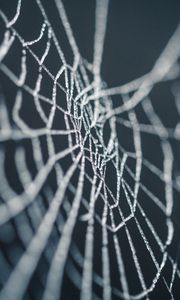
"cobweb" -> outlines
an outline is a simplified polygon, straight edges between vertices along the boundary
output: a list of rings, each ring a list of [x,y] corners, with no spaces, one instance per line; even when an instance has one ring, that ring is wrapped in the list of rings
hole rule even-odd
[[[59,15],[59,28],[62,39],[50,23],[50,13],[45,8],[44,1],[36,0],[29,3],[39,17],[40,27],[39,32],[34,32],[33,21],[30,25],[33,38],[29,39],[21,30],[26,22],[24,12],[27,2],[18,0],[12,18],[8,17],[1,9],[0,16],[3,33],[0,49],[1,90],[0,107],[0,182],[0,238],[1,242],[0,255],[0,298],[4,300],[31,299],[79,299],[83,300],[98,299],[159,299],[160,295],[165,299],[177,299],[179,292],[180,275],[179,262],[179,206],[180,177],[178,167],[178,151],[180,136],[180,87],[179,83],[180,27],[178,27],[148,73],[126,84],[110,88],[100,75],[108,14],[108,0],[96,1],[93,63],[89,62],[81,56],[64,6],[61,0],[55,0],[56,11]],[[170,95],[170,108],[173,112],[174,126],[168,127],[166,121],[158,110],[158,89],[165,89]],[[55,55],[58,59],[59,65],[54,64]]]

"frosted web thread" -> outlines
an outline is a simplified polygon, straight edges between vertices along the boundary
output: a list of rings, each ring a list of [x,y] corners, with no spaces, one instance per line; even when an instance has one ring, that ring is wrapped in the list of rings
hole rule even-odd
[[[58,32],[54,31],[45,8],[40,0],[33,1],[42,20],[41,27],[32,40],[28,40],[17,31],[16,25],[22,17],[24,1],[19,0],[13,17],[9,18],[0,10],[1,21],[4,26],[4,36],[0,46],[0,65],[1,75],[13,85],[14,98],[9,104],[3,91],[0,100],[0,177],[1,183],[0,222],[2,247],[0,251],[0,264],[2,272],[0,278],[1,289],[0,298],[10,300],[30,298],[49,300],[63,298],[63,285],[67,278],[78,291],[80,300],[101,299],[150,299],[160,282],[173,300],[180,274],[179,263],[179,242],[177,238],[179,231],[179,221],[174,213],[174,209],[180,190],[180,175],[173,169],[177,160],[172,143],[180,143],[180,122],[173,128],[166,127],[156,111],[156,99],[151,100],[151,92],[158,83],[170,82],[175,110],[180,114],[179,64],[180,48],[180,27],[177,28],[149,73],[122,86],[109,88],[100,76],[108,17],[108,0],[97,1],[95,14],[94,55],[92,63],[87,62],[81,55],[75,40],[63,3],[59,0],[55,0],[56,9],[73,57],[72,65],[68,60],[58,37]],[[157,141],[157,150],[162,156],[162,169],[144,155],[143,147],[145,135]],[[130,130],[132,151],[125,148],[118,133],[120,128]],[[59,59],[58,72],[52,73],[47,65],[47,61],[52,52],[53,47]],[[145,169],[154,181],[158,180],[163,191],[159,197],[156,190],[141,177]],[[19,55],[18,70],[14,71],[10,66],[9,57],[14,50]],[[43,84],[47,80],[51,85],[51,97],[43,93]],[[130,272],[131,266],[137,280],[138,290],[133,289]],[[151,210],[157,212],[165,234],[160,230]],[[139,106],[148,120],[147,124],[140,122]],[[30,58],[36,67],[29,82]],[[34,47],[45,41],[44,45],[39,47],[44,51],[38,56]],[[142,243],[146,265],[136,243]],[[17,176],[17,184],[12,184],[11,171],[8,166],[12,168],[12,176]],[[38,291],[33,289],[33,278],[37,279]],[[29,110],[32,114],[29,119],[26,105],[32,105]],[[116,98],[117,94],[120,99],[120,105],[115,105]],[[115,192],[112,188],[111,175],[115,186]],[[148,265],[152,272],[147,274]],[[129,256],[125,260],[126,250]],[[116,281],[112,272],[116,272]],[[14,155],[9,155],[10,148]],[[100,260],[98,269],[95,265]],[[35,113],[37,121],[33,121]],[[105,132],[108,123],[109,130]]]

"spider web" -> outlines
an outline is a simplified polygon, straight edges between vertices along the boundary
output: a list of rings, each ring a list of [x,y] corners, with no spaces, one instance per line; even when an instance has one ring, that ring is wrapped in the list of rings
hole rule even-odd
[[[173,299],[177,296],[180,273],[179,266],[179,230],[178,199],[180,188],[177,147],[180,139],[180,123],[176,122],[175,127],[168,128],[156,107],[159,100],[154,90],[167,86],[172,99],[171,106],[178,121],[180,112],[179,67],[178,61],[180,53],[180,27],[177,28],[151,70],[143,76],[121,86],[109,88],[100,76],[108,13],[108,0],[96,1],[93,63],[89,63],[80,55],[63,3],[59,0],[55,0],[56,11],[59,15],[59,27],[64,37],[61,42],[58,38],[58,32],[54,31],[43,1],[37,0],[32,3],[41,23],[39,32],[34,32],[32,23],[31,27],[33,39],[29,39],[18,30],[26,20],[23,14],[26,5],[24,1],[19,0],[12,18],[7,17],[4,12],[0,10],[1,25],[4,33],[0,48],[1,91],[0,108],[0,138],[1,142],[0,155],[0,220],[1,232],[0,267],[1,299],[67,299],[72,297],[70,290],[75,291],[78,299],[154,299],[162,289],[164,298]],[[54,56],[58,56],[59,66],[53,64]]]

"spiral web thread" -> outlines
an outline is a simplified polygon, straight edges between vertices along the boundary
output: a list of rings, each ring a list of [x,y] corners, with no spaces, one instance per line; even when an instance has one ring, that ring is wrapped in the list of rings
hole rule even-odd
[[[12,101],[13,105],[8,105],[5,94],[1,93],[0,112],[0,138],[1,142],[0,155],[0,193],[1,197],[0,210],[1,241],[0,260],[1,271],[0,280],[1,288],[0,297],[7,300],[30,299],[32,295],[36,299],[59,299],[63,293],[65,275],[79,292],[80,299],[150,299],[160,282],[170,298],[174,300],[175,284],[179,282],[180,273],[179,266],[179,227],[177,219],[174,215],[174,205],[180,189],[178,173],[173,172],[176,160],[171,140],[178,145],[180,138],[180,127],[178,122],[174,128],[167,128],[156,112],[156,98],[152,105],[151,92],[158,83],[176,81],[171,90],[174,101],[171,105],[180,113],[180,95],[178,87],[179,67],[178,60],[180,53],[180,27],[177,28],[149,73],[122,86],[109,88],[101,77],[101,67],[108,13],[108,0],[97,1],[95,15],[94,55],[92,64],[82,58],[75,40],[63,3],[59,0],[55,0],[60,23],[65,32],[74,59],[70,66],[58,38],[58,33],[54,31],[42,2],[38,0],[34,2],[42,21],[40,32],[31,40],[27,40],[16,31],[16,25],[23,15],[24,1],[19,0],[14,16],[11,20],[0,10],[1,21],[4,25],[4,35],[0,48],[0,66],[1,74],[13,87],[15,94]],[[157,149],[162,155],[163,159],[162,169],[144,156],[142,145],[144,135],[157,141]],[[140,179],[145,168],[153,180],[158,180],[164,192],[163,197],[157,195],[155,189],[148,187],[147,182]],[[60,65],[57,73],[53,74],[45,64],[53,46],[58,56]],[[8,66],[9,56],[17,46],[16,41],[20,50],[20,66],[15,72]],[[125,136],[118,136],[119,128],[125,128],[132,133],[131,145],[134,151],[127,151],[121,143]],[[27,124],[27,101],[31,102],[38,116],[40,126],[34,129],[33,113]],[[149,276],[147,267],[141,261],[142,255],[136,247],[135,240],[144,245],[143,255],[153,269]],[[134,269],[139,288],[135,291],[130,283],[131,275],[128,271],[128,262]],[[52,83],[51,97],[47,97],[41,90],[46,77]],[[151,213],[151,206],[156,210],[164,227],[162,234]],[[38,72],[31,75],[32,82],[28,84],[29,58],[33,60]],[[137,108],[140,107],[148,120],[148,124],[140,123]],[[41,56],[37,56],[34,47],[45,40]],[[109,165],[112,171],[112,177],[116,187],[115,191],[111,189],[108,172]],[[12,170],[18,179],[18,184],[13,185],[9,178]],[[13,169],[7,170],[9,147],[13,152],[9,166]],[[128,261],[124,259],[123,245],[129,253]],[[33,291],[33,278],[36,278],[38,288]],[[104,128],[108,123],[109,131],[105,138]],[[95,267],[96,255],[99,261],[99,269]],[[118,95],[121,105],[114,105]],[[54,121],[56,117],[60,119],[58,128]],[[58,94],[59,90],[64,97],[64,104]],[[111,273],[116,268],[116,281]],[[82,235],[79,239],[77,233],[82,228]],[[95,244],[101,245],[96,249]],[[126,210],[123,202],[127,205]]]

